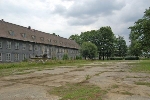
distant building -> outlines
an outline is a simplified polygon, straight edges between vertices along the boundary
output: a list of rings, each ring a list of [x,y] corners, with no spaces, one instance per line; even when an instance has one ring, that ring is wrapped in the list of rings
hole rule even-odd
[[[47,57],[52,58],[62,59],[63,55],[67,53],[70,58],[75,58],[78,54],[79,56],[79,46],[75,41],[64,38],[51,34],[32,29],[29,25],[29,27],[25,27],[21,26],[6,22],[2,19],[1,21],[0,19],[0,62],[15,62],[20,61],[31,58],[31,57],[42,56],[47,53]]]

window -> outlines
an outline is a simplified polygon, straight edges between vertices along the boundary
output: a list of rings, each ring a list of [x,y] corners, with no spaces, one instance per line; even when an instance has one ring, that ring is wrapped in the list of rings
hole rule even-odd
[[[0,40],[0,48],[2,48],[2,42]]]
[[[25,33],[21,33],[22,37],[25,38],[26,36],[26,34]]]
[[[63,44],[63,42],[60,42],[60,44]]]
[[[2,61],[2,53],[0,53],[0,61]]]
[[[42,40],[40,41],[44,41],[44,38],[43,37],[39,38]]]
[[[19,49],[19,43],[16,42],[15,45],[15,49]]]
[[[6,61],[11,61],[11,53],[7,53],[6,56]]]
[[[33,45],[29,44],[29,50],[32,50],[32,46]]]
[[[13,36],[14,35],[14,31],[10,30],[9,33],[9,34]]]
[[[57,43],[57,40],[52,40],[56,43]]]
[[[38,46],[36,45],[35,44],[34,50],[37,51],[38,50]]]
[[[51,39],[48,39],[48,42],[51,42]]]
[[[26,48],[26,44],[23,44],[23,47],[22,47],[24,51]]]
[[[7,41],[7,49],[11,49],[11,42]]]
[[[35,36],[33,35],[31,36],[34,41],[35,37]]]
[[[27,59],[26,58],[26,54],[23,54],[23,60]]]
[[[19,61],[19,54],[15,54],[15,61]]]

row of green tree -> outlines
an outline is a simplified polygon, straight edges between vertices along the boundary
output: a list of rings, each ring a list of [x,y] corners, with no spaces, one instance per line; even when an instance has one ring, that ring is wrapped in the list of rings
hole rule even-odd
[[[145,13],[144,11],[144,15],[141,19],[137,20],[133,26],[129,27],[129,29],[131,29],[130,35],[129,38],[131,40],[131,44],[129,48],[130,54],[133,55],[138,56],[145,55],[146,57],[150,57],[150,8],[148,9],[146,9]]]
[[[117,56],[118,57],[122,57],[126,56],[127,52],[127,47],[126,42],[122,36],[120,36],[116,37],[112,31],[111,27],[109,26],[105,26],[107,27],[101,27],[101,28],[97,30],[93,30],[85,32],[81,32],[81,33],[79,36],[78,34],[72,35],[68,38],[74,40],[81,46],[81,50],[80,52],[82,56],[86,58],[93,59],[96,57],[100,58],[98,59],[102,59],[104,60],[105,58],[108,59],[111,57]]]
[[[120,36],[116,37],[112,31],[110,26],[102,27],[101,28],[97,30],[93,30],[85,32],[81,32],[81,33],[79,36],[78,34],[72,35],[71,34],[70,39],[75,40],[81,47],[81,53],[83,57],[92,59],[96,57],[98,54],[99,59],[101,59],[113,57],[123,57],[127,55],[127,54],[130,56],[143,56],[150,58],[150,8],[145,10],[144,15],[141,19],[137,20],[133,26],[129,27],[129,28],[131,31],[129,37],[131,43],[128,50],[127,47],[126,42],[122,36]]]

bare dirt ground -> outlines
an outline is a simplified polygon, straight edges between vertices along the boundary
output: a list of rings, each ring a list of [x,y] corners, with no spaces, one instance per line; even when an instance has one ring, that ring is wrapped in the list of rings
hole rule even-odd
[[[51,69],[36,70],[26,70],[26,72],[30,72],[31,71],[31,73],[25,74],[21,74],[21,71],[19,74],[15,75],[8,76],[2,77],[0,79],[0,100],[59,100],[61,97],[55,95],[51,95],[48,91],[50,91],[54,87],[58,87],[64,85],[68,83],[77,83],[81,82],[85,80],[87,75],[91,77],[88,79],[88,83],[96,85],[103,89],[108,91],[108,93],[101,98],[104,100],[150,100],[150,87],[149,87],[145,85],[136,85],[135,82],[150,82],[150,74],[146,73],[139,73],[131,72],[129,68],[132,67],[127,65],[131,62],[96,62],[94,63],[89,64],[82,66],[84,67],[79,67],[63,66]]]

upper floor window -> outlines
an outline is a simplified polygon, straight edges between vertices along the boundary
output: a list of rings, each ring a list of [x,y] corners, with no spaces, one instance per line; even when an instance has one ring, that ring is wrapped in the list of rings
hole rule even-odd
[[[15,45],[15,49],[19,49],[19,43],[16,42]]]
[[[2,53],[0,53],[0,61],[2,61]]]
[[[33,40],[36,38],[33,34],[32,36],[31,36]]]
[[[33,45],[29,44],[29,50],[32,50],[32,46]]]
[[[51,39],[48,39],[48,42],[51,42]]]
[[[26,34],[25,33],[21,33],[22,37],[25,38],[26,36]]]
[[[11,61],[11,53],[7,53],[6,56],[6,61]]]
[[[0,48],[2,48],[2,41],[0,41]]]
[[[23,46],[22,49],[25,50],[26,48],[26,44],[21,45]]]
[[[42,40],[40,41],[44,41],[44,37],[39,38]]]
[[[7,41],[7,49],[11,49],[11,42],[9,41]]]
[[[62,44],[62,42],[59,43]]]
[[[9,33],[9,34],[13,36],[14,35],[14,31],[10,30]]]
[[[54,40],[55,43],[57,43],[57,40]]]

